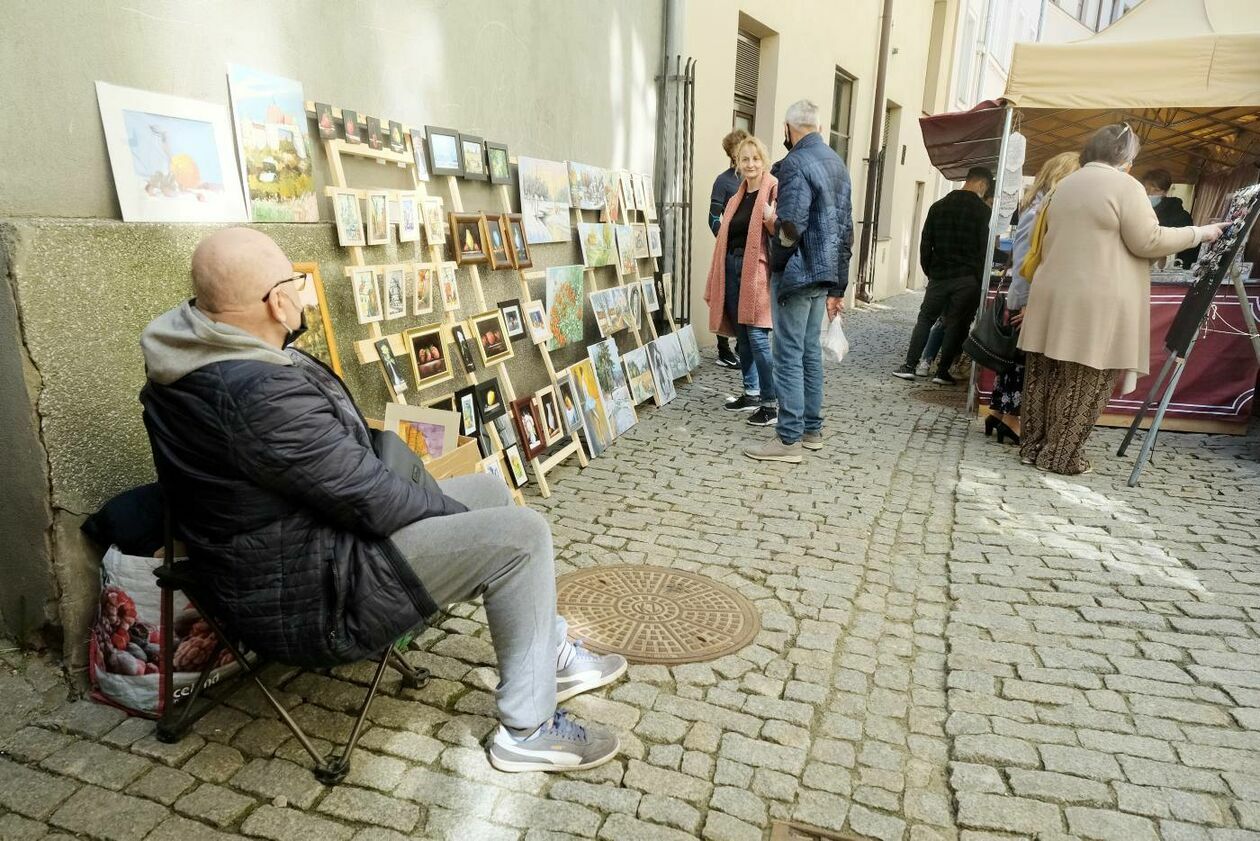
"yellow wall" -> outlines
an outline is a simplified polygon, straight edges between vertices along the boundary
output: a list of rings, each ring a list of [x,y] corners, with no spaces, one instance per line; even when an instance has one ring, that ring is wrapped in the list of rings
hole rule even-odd
[[[855,78],[849,163],[852,178],[855,232],[850,277],[850,299],[857,285],[859,236],[876,75],[882,4],[874,0],[685,0],[684,52],[696,59],[692,293],[692,315],[698,334],[706,335],[707,309],[702,298],[713,249],[713,238],[707,226],[708,198],[712,180],[728,165],[719,141],[731,129],[735,68],[736,32],[741,27],[762,37],[761,88],[758,93],[756,134],[769,146],[773,160],[782,157],[782,118],[788,104],[805,97],[818,104],[825,133],[831,119],[834,74],[837,66]],[[925,281],[913,260],[915,182],[924,182],[921,215],[936,196],[937,175],[928,162],[917,123],[922,110],[935,0],[898,0],[894,7],[886,98],[901,108],[896,144],[890,142],[888,155],[893,189],[882,198],[892,206],[880,215],[891,224],[880,232],[873,258],[876,269],[873,297],[882,298],[922,285]],[[947,69],[952,59],[955,3],[948,1],[940,60]]]

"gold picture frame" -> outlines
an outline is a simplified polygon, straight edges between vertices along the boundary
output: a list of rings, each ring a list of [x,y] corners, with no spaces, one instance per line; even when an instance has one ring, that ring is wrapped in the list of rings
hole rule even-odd
[[[508,334],[501,310],[496,308],[468,317],[467,322],[470,333],[474,336],[476,345],[484,366],[488,366],[511,359],[514,355],[512,341]]]

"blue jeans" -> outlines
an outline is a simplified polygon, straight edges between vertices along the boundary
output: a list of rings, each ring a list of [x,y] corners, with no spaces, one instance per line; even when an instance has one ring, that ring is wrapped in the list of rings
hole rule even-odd
[[[772,278],[774,340],[773,345],[773,368],[779,403],[777,432],[782,442],[789,445],[798,442],[804,432],[817,433],[821,431],[823,382],[820,336],[822,322],[826,312],[826,289],[819,287],[807,288],[791,295],[780,303],[778,294],[779,274]]]
[[[735,331],[744,392],[748,397],[763,397],[762,383],[768,383],[769,405],[774,406],[774,388],[769,366],[769,346],[768,339],[764,339],[766,360],[764,372],[759,364],[755,366],[748,339],[738,321],[738,303],[740,294],[743,259],[742,249],[737,252],[728,252],[725,259],[724,312]]]
[[[940,350],[944,340],[945,327],[943,318],[939,318],[933,326],[929,334],[927,342],[921,359],[930,363],[931,361],[935,359]]]

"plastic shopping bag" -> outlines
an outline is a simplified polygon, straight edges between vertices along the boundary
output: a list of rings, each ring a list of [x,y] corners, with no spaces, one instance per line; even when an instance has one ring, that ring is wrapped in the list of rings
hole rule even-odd
[[[820,339],[824,357],[831,362],[840,363],[849,351],[849,345],[842,326],[842,319],[838,316],[834,319],[823,321]]]

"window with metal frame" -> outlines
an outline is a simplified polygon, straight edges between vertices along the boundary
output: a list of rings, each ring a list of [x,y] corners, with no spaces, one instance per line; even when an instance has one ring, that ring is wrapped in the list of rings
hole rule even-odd
[[[852,126],[852,111],[855,79],[837,66],[835,73],[833,92],[833,104],[829,138],[831,147],[848,166],[849,162],[848,156],[850,147]]]
[[[759,81],[760,59],[761,48],[760,39],[741,29],[737,33],[734,102],[732,128],[743,128],[751,134],[755,132],[755,119]]]

